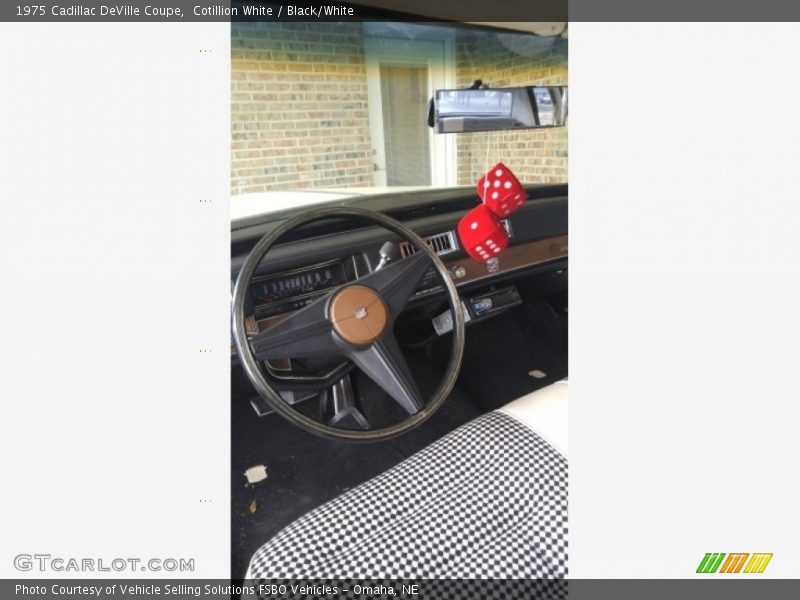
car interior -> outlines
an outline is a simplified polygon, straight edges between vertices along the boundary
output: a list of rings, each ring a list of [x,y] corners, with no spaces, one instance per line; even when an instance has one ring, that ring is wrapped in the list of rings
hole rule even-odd
[[[498,220],[508,244],[486,260],[469,246],[459,226],[481,202],[475,184],[368,191],[269,211],[245,213],[231,222],[232,342],[231,346],[232,576],[264,579],[342,575],[357,577],[437,577],[558,578],[566,576],[566,420],[568,325],[568,185],[525,180],[519,207]],[[499,118],[486,109],[487,91],[511,86],[477,84],[460,119],[453,93],[430,94],[430,112],[418,116],[434,136],[477,136],[479,131],[525,128],[514,135],[534,136],[565,123],[551,113],[546,122],[541,92],[522,93],[513,85],[515,115],[522,100],[530,99],[528,119]],[[566,87],[546,97],[566,115]],[[244,476],[253,467],[264,467],[261,479]]]

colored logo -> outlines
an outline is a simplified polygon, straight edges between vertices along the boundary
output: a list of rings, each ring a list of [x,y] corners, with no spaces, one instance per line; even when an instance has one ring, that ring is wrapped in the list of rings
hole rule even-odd
[[[773,555],[772,553],[756,553],[752,554],[746,553],[706,553],[696,570],[697,573],[702,573],[706,574],[715,573],[725,574],[744,573],[763,573],[770,561]]]

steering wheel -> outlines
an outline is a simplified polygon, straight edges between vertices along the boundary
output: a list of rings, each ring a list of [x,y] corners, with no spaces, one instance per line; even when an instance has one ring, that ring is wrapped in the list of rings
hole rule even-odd
[[[439,409],[453,388],[460,369],[464,351],[465,321],[458,292],[444,264],[427,243],[404,224],[378,212],[352,207],[324,207],[305,212],[284,222],[258,242],[247,257],[238,275],[233,294],[232,323],[234,342],[244,371],[256,390],[275,412],[306,431],[327,438],[354,441],[376,441],[391,438],[420,425]],[[259,264],[278,239],[291,230],[305,224],[326,218],[354,218],[378,224],[405,239],[416,247],[417,252],[347,284],[335,288],[273,326],[259,333],[249,334],[245,326],[245,307],[252,279]],[[258,362],[270,359],[336,357],[348,358],[388,394],[408,415],[399,423],[379,429],[346,429],[319,422],[301,413],[284,400],[262,372]],[[427,403],[423,399],[393,332],[395,322],[431,265],[436,269],[443,283],[454,318],[450,360],[439,386]]]

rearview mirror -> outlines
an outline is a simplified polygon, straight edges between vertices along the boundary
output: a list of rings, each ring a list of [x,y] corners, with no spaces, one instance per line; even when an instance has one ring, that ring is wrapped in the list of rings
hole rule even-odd
[[[437,133],[454,133],[556,127],[565,125],[567,114],[567,86],[547,87],[528,87],[516,88],[437,90],[434,99],[434,128]]]

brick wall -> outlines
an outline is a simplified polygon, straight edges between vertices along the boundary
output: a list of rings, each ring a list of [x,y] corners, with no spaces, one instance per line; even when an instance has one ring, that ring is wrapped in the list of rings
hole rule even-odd
[[[232,27],[232,107],[232,155],[231,178],[232,194],[281,189],[372,185],[372,167],[362,24],[338,23],[334,24],[254,22],[237,24]]]
[[[373,186],[373,178],[363,28],[359,23],[329,23],[253,22],[232,25],[232,143],[231,194],[316,187]],[[567,40],[508,34],[498,35],[459,30],[456,39],[456,87],[465,87],[479,77],[491,86],[502,87],[535,83],[565,85],[567,81]],[[488,146],[490,163],[502,160],[525,182],[562,182],[567,180],[567,128],[532,130],[517,133],[495,132],[457,135],[459,184],[473,184],[485,170]]]
[[[489,87],[510,87],[526,85],[567,85],[567,40],[558,38],[542,38],[509,34],[489,37],[482,32],[459,31],[456,39],[457,87],[469,87],[475,79],[482,79]],[[567,182],[567,127],[516,132],[493,132],[457,134],[458,183],[466,185],[475,183],[488,167],[501,160],[511,168],[522,182],[545,183]]]

